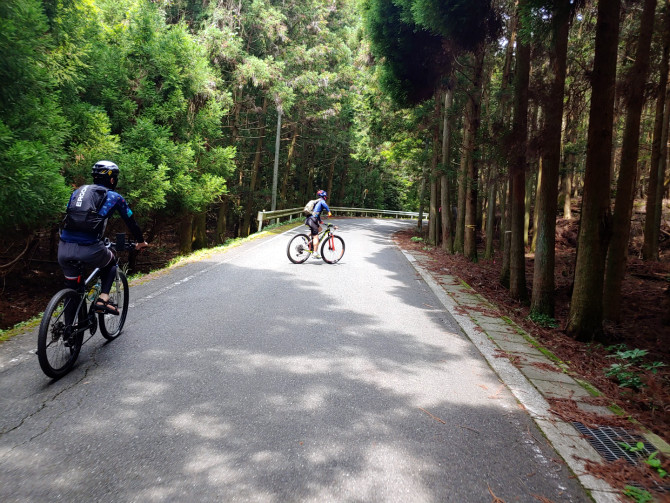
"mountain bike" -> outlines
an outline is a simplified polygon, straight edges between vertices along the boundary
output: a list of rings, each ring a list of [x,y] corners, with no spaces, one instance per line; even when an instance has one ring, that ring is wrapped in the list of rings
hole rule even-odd
[[[319,237],[321,243],[321,256],[326,263],[331,264],[337,263],[343,256],[345,249],[345,244],[341,237],[334,234],[334,230],[338,229],[338,227],[328,223],[323,231],[320,232]],[[304,263],[313,253],[312,249],[313,245],[312,238],[306,234],[301,233],[293,237],[289,242],[287,248],[287,255],[290,261],[296,264]]]
[[[84,282],[80,282],[76,289],[68,288],[61,290],[52,297],[45,310],[40,324],[37,345],[37,356],[42,370],[48,377],[59,378],[66,374],[75,364],[81,348],[96,332],[99,325],[102,336],[109,340],[117,338],[120,334],[126,319],[129,300],[129,291],[127,276],[119,266],[110,292],[110,302],[114,303],[119,311],[118,315],[95,312],[94,306],[99,296],[101,288],[100,267],[93,270]],[[116,242],[112,242],[105,238],[105,245],[114,253],[114,259],[118,265],[118,251],[128,250],[135,247],[135,242],[125,240],[125,234],[116,234]],[[77,260],[76,265],[83,274],[85,265]],[[84,341],[84,333],[90,331],[90,336]]]

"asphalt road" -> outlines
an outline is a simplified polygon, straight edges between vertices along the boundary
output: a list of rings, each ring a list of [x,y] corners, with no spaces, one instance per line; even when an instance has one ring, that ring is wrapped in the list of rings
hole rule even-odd
[[[34,351],[36,336],[34,331],[0,345],[0,502],[62,501],[240,501],[491,502],[496,496],[506,501],[590,501],[536,427],[389,237],[408,222],[367,219],[338,220],[347,251],[336,266],[312,259],[301,265],[290,264],[284,251],[293,232],[254,240],[216,256],[176,268],[154,280],[131,286],[131,307],[123,335],[109,344],[98,334],[83,347],[77,366],[63,380],[51,381],[41,373]]]

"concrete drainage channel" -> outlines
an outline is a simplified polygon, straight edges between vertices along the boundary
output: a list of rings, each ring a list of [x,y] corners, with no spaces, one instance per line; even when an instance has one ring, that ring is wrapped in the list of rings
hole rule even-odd
[[[670,457],[670,446],[659,437],[649,432],[641,433],[623,428],[600,427],[594,428],[577,421],[564,421],[551,412],[548,399],[572,399],[583,411],[600,416],[613,416],[611,410],[603,406],[595,406],[588,403],[593,396],[586,388],[570,376],[539,349],[539,345],[519,327],[499,316],[495,307],[455,277],[448,275],[432,275],[424,265],[431,259],[424,254],[415,252],[411,254],[402,249],[403,253],[452,316],[520,403],[524,406],[546,437],[597,503],[618,502],[621,492],[600,479],[586,472],[586,460],[600,464],[603,460],[612,461],[623,458],[632,465],[644,461],[654,450]],[[628,452],[620,445],[624,442],[635,447],[641,441],[644,447],[635,453]],[[666,498],[670,493],[670,487],[658,486],[654,492],[659,497]]]

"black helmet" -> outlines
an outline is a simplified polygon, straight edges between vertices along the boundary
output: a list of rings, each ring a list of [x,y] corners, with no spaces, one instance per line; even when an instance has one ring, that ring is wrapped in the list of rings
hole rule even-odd
[[[112,162],[103,160],[93,164],[91,175],[92,174],[94,183],[99,184],[111,189],[115,188],[118,182],[119,170],[118,166]]]

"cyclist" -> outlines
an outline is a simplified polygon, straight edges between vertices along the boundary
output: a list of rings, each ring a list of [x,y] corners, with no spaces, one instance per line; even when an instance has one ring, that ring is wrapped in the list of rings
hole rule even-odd
[[[318,235],[320,230],[320,226],[323,222],[321,219],[321,213],[327,210],[329,218],[332,215],[326,202],[327,196],[327,192],[323,190],[319,190],[316,194],[319,199],[315,204],[311,215],[306,218],[305,223],[310,229],[310,231],[312,238],[312,250],[316,259],[320,259],[321,257],[318,253],[318,249],[319,239]]]
[[[93,185],[82,185],[74,191],[69,201],[60,234],[60,241],[58,251],[58,260],[65,276],[66,287],[76,289],[81,279],[75,262],[80,261],[90,266],[101,268],[101,292],[94,308],[96,312],[119,315],[118,307],[109,301],[109,293],[116,274],[116,264],[113,253],[104,244],[102,239],[108,219],[114,212],[118,212],[137,241],[135,248],[139,250],[147,246],[141,230],[135,220],[124,198],[114,190],[118,182],[119,170],[117,165],[109,161],[98,161],[92,168]]]

